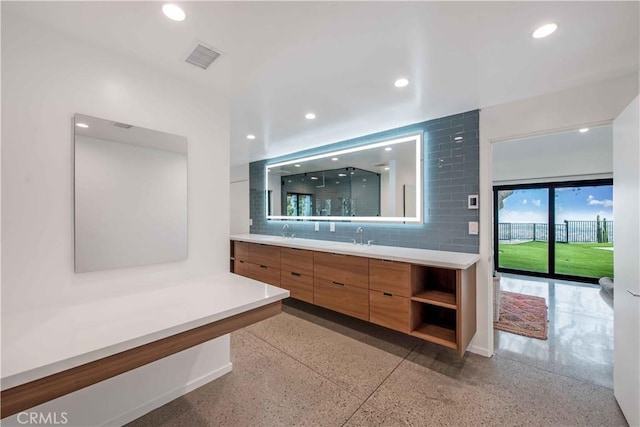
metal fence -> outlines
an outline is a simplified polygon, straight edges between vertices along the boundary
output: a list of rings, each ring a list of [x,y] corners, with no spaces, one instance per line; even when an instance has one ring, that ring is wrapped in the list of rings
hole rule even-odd
[[[555,224],[555,241],[566,243],[590,243],[613,242],[613,236],[614,232],[613,221],[584,221],[566,221],[559,224]],[[549,237],[549,231],[548,224],[542,223],[498,223],[498,240],[503,241],[509,241],[513,240],[522,241],[548,241]]]

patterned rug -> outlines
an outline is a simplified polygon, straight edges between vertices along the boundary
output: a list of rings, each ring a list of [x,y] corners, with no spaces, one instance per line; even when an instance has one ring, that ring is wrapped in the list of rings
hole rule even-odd
[[[494,327],[500,330],[528,337],[547,340],[547,306],[544,298],[540,297],[502,291],[499,318],[498,322],[494,322]]]

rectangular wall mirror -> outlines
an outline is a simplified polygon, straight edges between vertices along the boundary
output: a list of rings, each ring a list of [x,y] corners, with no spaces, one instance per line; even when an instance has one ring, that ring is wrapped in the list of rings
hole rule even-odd
[[[422,148],[421,134],[376,142],[371,144],[266,165],[266,210],[268,219],[316,220],[393,221],[422,222]]]
[[[75,269],[76,273],[174,261],[187,258],[188,242],[187,207],[187,141],[184,137],[75,113],[74,119],[75,195]]]

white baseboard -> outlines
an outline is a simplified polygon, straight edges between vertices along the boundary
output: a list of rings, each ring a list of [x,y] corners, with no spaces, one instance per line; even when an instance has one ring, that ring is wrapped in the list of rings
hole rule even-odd
[[[481,356],[488,357],[492,357],[493,355],[493,351],[489,351],[489,349],[475,345],[471,345],[466,349],[470,352]]]
[[[157,408],[181,396],[190,392],[203,385],[221,377],[226,374],[232,371],[233,364],[231,362],[223,366],[184,385],[169,391],[153,399],[148,402],[133,409],[101,425],[104,426],[121,426],[136,419]]]

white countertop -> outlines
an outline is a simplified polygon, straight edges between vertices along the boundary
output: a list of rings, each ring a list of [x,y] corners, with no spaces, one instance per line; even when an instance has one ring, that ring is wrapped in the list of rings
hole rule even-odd
[[[230,235],[231,240],[311,250],[382,259],[398,261],[421,265],[457,269],[466,269],[476,263],[481,257],[477,254],[473,254],[454,252],[375,245],[356,245],[349,243],[297,238],[292,239],[279,236],[252,234]]]
[[[167,284],[157,290],[102,300],[84,304],[20,313],[2,317],[2,391],[9,388],[126,350],[278,301],[288,297],[289,291],[230,273],[225,273],[205,278]]]

